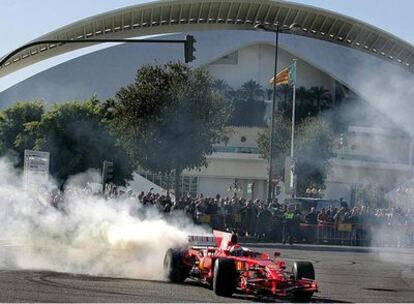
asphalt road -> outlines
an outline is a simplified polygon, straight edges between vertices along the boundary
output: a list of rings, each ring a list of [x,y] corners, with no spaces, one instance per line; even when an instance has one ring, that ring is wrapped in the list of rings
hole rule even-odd
[[[319,283],[320,292],[314,296],[314,302],[414,302],[414,249],[379,249],[372,251],[343,247],[292,246],[250,244],[260,251],[267,250],[280,251],[288,263],[294,260],[309,260],[314,263],[317,279]],[[0,302],[155,302],[248,302],[255,299],[244,296],[235,296],[231,298],[218,297],[208,288],[191,281],[187,281],[183,284],[174,284],[165,282],[130,279],[108,278],[42,271],[3,269],[0,273]]]

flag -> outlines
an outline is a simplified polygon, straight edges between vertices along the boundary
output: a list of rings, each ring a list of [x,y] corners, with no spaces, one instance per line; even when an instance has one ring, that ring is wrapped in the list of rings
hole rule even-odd
[[[288,84],[289,85],[295,82],[296,78],[296,69],[295,64],[291,64],[291,65],[285,68],[276,75],[276,85],[284,84]],[[274,84],[274,77],[272,77],[269,82],[271,83],[269,84]]]

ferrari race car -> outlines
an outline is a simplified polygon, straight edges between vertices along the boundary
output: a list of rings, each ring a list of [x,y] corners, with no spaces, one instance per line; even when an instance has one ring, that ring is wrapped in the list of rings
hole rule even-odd
[[[300,261],[294,263],[291,271],[286,271],[286,262],[279,258],[280,254],[276,252],[272,258],[266,253],[254,252],[237,244],[237,235],[226,232],[214,231],[212,236],[190,236],[187,246],[183,248],[171,248],[166,252],[164,260],[164,270],[169,280],[176,283],[182,282],[188,277],[210,285],[217,295],[229,297],[234,293],[242,293],[265,296],[282,297],[291,297],[299,301],[308,301],[318,289],[313,264],[309,262]]]

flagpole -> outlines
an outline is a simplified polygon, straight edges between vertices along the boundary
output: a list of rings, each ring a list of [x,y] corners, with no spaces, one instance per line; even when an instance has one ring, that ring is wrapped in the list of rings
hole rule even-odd
[[[296,163],[294,160],[294,149],[295,127],[295,114],[296,92],[296,77],[297,73],[296,64],[297,60],[293,59],[294,64],[295,78],[293,82],[293,93],[292,110],[292,114],[291,139],[290,156],[291,160],[290,173],[290,188],[292,193],[292,197],[296,197],[296,184],[294,178],[295,180],[295,169]]]

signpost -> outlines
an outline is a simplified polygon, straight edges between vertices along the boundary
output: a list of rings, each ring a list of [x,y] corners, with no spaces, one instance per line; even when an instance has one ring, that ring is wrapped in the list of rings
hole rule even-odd
[[[48,152],[25,150],[24,155],[24,186],[26,190],[33,187],[47,186],[49,177],[49,173],[50,153]]]
[[[105,193],[105,186],[108,182],[112,180],[113,176],[113,162],[108,161],[104,160],[103,162],[102,173],[102,188]]]

